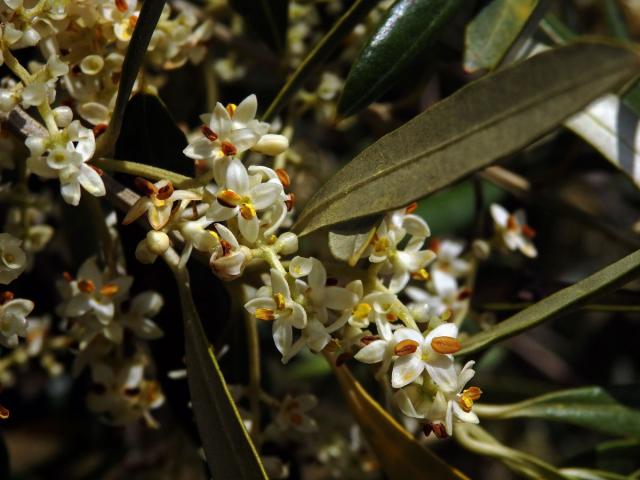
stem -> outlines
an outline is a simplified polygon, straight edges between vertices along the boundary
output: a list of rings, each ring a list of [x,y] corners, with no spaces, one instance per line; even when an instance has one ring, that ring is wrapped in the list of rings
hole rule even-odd
[[[30,84],[31,79],[31,75],[20,63],[10,50],[10,49],[5,47],[1,49],[4,58],[4,62],[11,71],[26,85]]]
[[[154,180],[169,180],[178,188],[182,188],[184,183],[194,179],[192,179],[172,171],[148,165],[130,161],[117,160],[113,159],[100,158],[91,160],[92,164],[104,170],[128,174],[142,177]]]
[[[251,433],[255,443],[259,446],[261,433],[260,428],[260,423],[261,419],[260,410],[261,376],[260,347],[257,323],[256,319],[251,315],[244,311],[244,319],[247,336],[247,340],[249,367],[249,376],[248,393],[250,405],[250,410],[252,418],[252,426]]]

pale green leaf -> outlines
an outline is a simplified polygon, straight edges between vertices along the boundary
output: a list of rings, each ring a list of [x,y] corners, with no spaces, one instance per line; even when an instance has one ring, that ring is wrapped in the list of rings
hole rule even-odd
[[[332,177],[307,204],[293,228],[301,235],[326,227],[402,207],[523,148],[559,125],[567,118],[600,96],[627,81],[639,70],[638,54],[628,48],[602,42],[590,41],[557,48],[488,75],[470,84],[371,145]]]
[[[496,405],[478,404],[474,410],[479,416],[494,419],[507,419],[523,417],[536,418],[569,423],[612,435],[640,438],[640,411],[626,407],[618,402],[600,387],[586,387],[555,392],[512,404],[504,405]]]
[[[471,72],[481,69],[487,69],[491,70],[497,67],[523,30],[538,4],[538,0],[493,0],[467,25],[465,36],[464,69]]]
[[[184,325],[187,374],[194,415],[208,465],[213,478],[218,479],[251,480],[268,479],[256,450],[243,424],[239,414],[205,333],[191,293],[188,276],[185,272],[177,272],[176,277],[180,296]]]
[[[570,312],[583,305],[604,292],[613,290],[627,283],[640,275],[640,249],[627,256],[571,286],[563,289],[549,296],[503,321],[463,341],[462,348],[456,355],[464,355],[472,353],[487,347],[492,344],[532,328],[547,320],[553,319]]]

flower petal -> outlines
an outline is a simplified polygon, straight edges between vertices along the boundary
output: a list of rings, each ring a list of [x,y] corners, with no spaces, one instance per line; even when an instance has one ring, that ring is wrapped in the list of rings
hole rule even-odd
[[[424,369],[425,365],[418,355],[407,355],[397,359],[394,364],[391,377],[393,388],[401,388],[411,383],[418,378]]]

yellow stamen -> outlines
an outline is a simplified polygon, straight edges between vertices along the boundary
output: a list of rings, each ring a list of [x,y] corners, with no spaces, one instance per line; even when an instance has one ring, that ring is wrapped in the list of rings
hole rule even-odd
[[[119,289],[118,285],[114,284],[107,284],[103,286],[102,286],[100,290],[100,293],[104,296],[111,297],[115,295],[119,290]]]
[[[251,203],[244,203],[240,208],[240,213],[243,218],[247,220],[253,219],[256,215],[256,211],[254,207]]]
[[[228,113],[232,118],[237,108],[237,105],[232,103],[228,103],[230,104],[227,104],[226,109]]]
[[[255,317],[260,320],[267,321],[273,321],[276,317],[275,318],[275,313],[272,309],[266,308],[257,308],[255,312]]]
[[[458,339],[453,337],[444,336],[436,337],[431,341],[431,348],[438,353],[443,354],[451,354],[455,353],[461,349],[461,345]]]
[[[229,189],[225,189],[218,193],[216,198],[219,203],[224,206],[230,208],[236,207],[242,203],[242,197],[237,193]]]
[[[352,313],[353,317],[354,317],[359,320],[362,320],[368,317],[368,316],[372,310],[372,308],[369,304],[365,303],[360,303],[353,309]]]
[[[166,185],[160,188],[157,193],[156,196],[159,200],[166,200],[172,195],[174,191],[174,187],[170,181],[168,181]]]
[[[470,412],[473,406],[474,402],[478,400],[481,396],[482,392],[478,387],[470,387],[469,389],[465,389],[462,393],[458,399],[458,403],[465,412]]]
[[[429,274],[426,269],[423,268],[415,272],[412,272],[411,275],[413,279],[418,280],[425,281],[429,279]]]
[[[281,293],[276,293],[272,296],[276,304],[278,310],[283,310],[285,307],[286,301],[284,295]]]

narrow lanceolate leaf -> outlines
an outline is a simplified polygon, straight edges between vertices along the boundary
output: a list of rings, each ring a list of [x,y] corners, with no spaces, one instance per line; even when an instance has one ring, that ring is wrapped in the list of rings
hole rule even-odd
[[[114,110],[108,128],[98,139],[95,157],[112,156],[114,146],[121,129],[124,113],[135,82],[143,62],[146,51],[165,4],[167,0],[146,0],[143,4],[131,39],[125,55]]]
[[[185,332],[187,373],[193,411],[209,469],[214,479],[232,479],[245,480],[268,479],[256,450],[242,422],[231,396],[203,328],[191,294],[188,278],[183,275],[177,275]]]
[[[581,137],[595,148],[606,158],[618,168],[627,174],[636,184],[640,189],[640,122],[636,114],[628,108],[618,95],[608,94],[595,101],[582,112],[572,117],[565,122],[565,126]]]
[[[230,0],[230,4],[232,8],[242,15],[248,26],[271,48],[278,53],[284,52],[286,44],[286,37],[288,21],[288,0]]]
[[[624,83],[640,70],[639,55],[628,48],[606,43],[591,41],[577,43],[545,52],[488,75],[470,84],[371,145],[332,177],[307,204],[294,227],[302,236],[318,229],[404,206],[444,187],[467,175],[523,148],[558,126],[567,118],[600,96]]]
[[[497,324],[478,334],[472,336],[462,343],[462,349],[455,355],[462,355],[469,354],[534,327],[547,320],[553,319],[570,312],[583,305],[603,292],[612,291],[627,283],[640,275],[640,249],[612,264],[577,283],[553,294],[509,318]]]
[[[446,25],[465,2],[461,0],[397,0],[381,21],[356,58],[346,80],[343,93],[338,104],[338,114],[346,116],[355,113],[368,105],[384,93],[405,74],[412,74],[411,69],[415,60],[424,54],[442,28]]]
[[[612,435],[640,438],[640,411],[629,408],[619,403],[600,387],[586,387],[555,392],[514,404],[502,405],[478,405],[476,412],[482,417],[497,419],[506,419],[522,417],[530,417],[569,423]]]
[[[498,66],[522,31],[538,5],[538,0],[493,0],[467,25],[465,36],[464,69],[471,72],[481,69],[492,70]]]
[[[378,404],[354,378],[346,367],[342,366],[334,369],[349,409],[354,418],[361,428],[367,442],[374,452],[387,478],[391,480],[421,479],[440,480],[462,480],[468,478],[464,474],[448,465],[429,450],[416,441],[409,433]]]
[[[263,117],[263,121],[270,121],[292,97],[310,76],[315,71],[352,31],[370,12],[380,0],[356,0],[320,41],[316,44],[296,70],[289,78],[286,83],[268,108]]]

